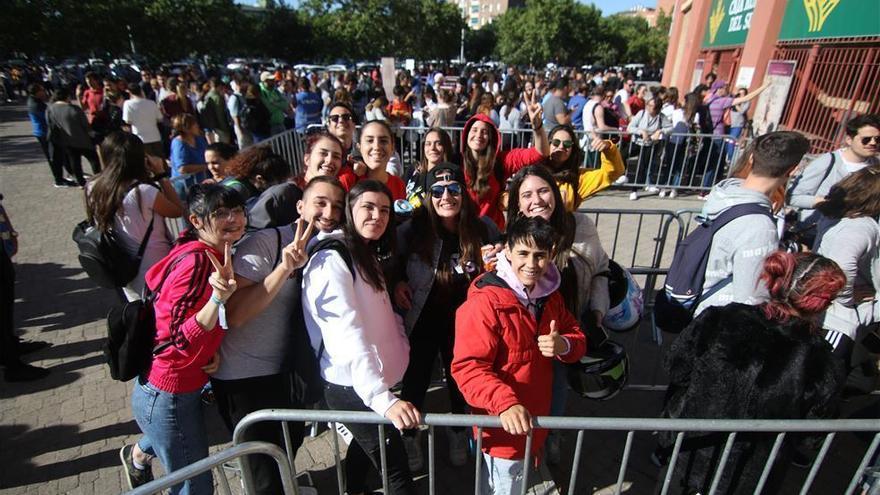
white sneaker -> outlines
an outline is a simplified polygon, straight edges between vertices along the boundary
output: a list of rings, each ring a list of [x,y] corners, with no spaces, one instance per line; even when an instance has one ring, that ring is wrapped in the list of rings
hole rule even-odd
[[[561,460],[561,435],[556,431],[551,431],[546,439],[545,446],[546,462],[551,465],[557,465]]]
[[[667,190],[663,189],[661,191],[660,189],[658,196],[661,198],[665,198],[667,194]]]
[[[449,443],[449,459],[451,464],[456,467],[464,466],[467,462],[468,456],[468,445],[469,433],[466,429],[457,431],[450,428],[451,429],[447,429],[447,439]]]
[[[420,440],[421,435],[417,432],[415,436],[402,435],[404,444],[408,457],[409,470],[414,473],[424,468],[424,457]]]
[[[646,191],[650,193],[655,193],[659,192],[659,188],[655,186],[648,186],[647,188],[646,186]]]
[[[622,185],[627,183],[628,182],[628,178],[626,175],[622,175],[617,179],[615,180],[614,184],[618,185]]]
[[[677,191],[674,189],[673,189],[668,192],[668,198],[673,199],[675,199],[677,196]]]
[[[634,201],[639,199],[638,193],[636,191],[632,191],[629,196],[629,200]]]

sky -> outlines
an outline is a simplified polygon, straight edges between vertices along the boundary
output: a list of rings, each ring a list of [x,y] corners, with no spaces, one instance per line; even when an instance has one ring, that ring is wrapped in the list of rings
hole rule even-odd
[[[577,0],[581,3],[593,3],[606,15],[628,10],[637,5],[655,6],[657,1],[651,0]],[[252,5],[257,4],[257,0],[236,0],[238,3]],[[288,0],[287,4],[296,6],[297,0]]]

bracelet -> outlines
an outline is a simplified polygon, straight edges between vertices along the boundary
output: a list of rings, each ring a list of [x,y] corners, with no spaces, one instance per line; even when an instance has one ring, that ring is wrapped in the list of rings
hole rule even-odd
[[[219,313],[218,318],[220,326],[223,330],[228,330],[228,322],[227,324],[225,305],[224,301],[220,300],[216,295],[212,293],[210,301],[214,303],[218,306]]]

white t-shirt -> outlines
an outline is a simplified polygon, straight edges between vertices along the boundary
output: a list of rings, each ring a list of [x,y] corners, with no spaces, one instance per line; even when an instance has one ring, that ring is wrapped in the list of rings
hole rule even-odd
[[[861,162],[851,162],[847,160],[844,155],[843,150],[836,150],[837,157],[841,162],[844,166],[848,174],[851,174],[857,172],[870,165],[871,165],[872,161],[868,160]]]
[[[145,143],[153,143],[161,141],[161,136],[158,128],[157,123],[162,121],[162,116],[156,103],[149,99],[136,97],[125,101],[123,105],[123,121],[132,125],[132,132],[140,138]]]
[[[136,188],[131,189],[123,200],[122,207],[117,211],[114,228],[117,233],[125,250],[132,256],[136,255],[141,242],[145,236],[151,217],[153,221],[153,229],[146,246],[137,276],[124,289],[126,296],[129,300],[140,299],[144,288],[144,278],[146,271],[170,252],[171,248],[171,243],[167,237],[166,227],[163,217],[154,211],[154,205],[157,195],[162,192],[156,187],[148,184],[141,184]]]
[[[582,110],[583,115],[582,118],[584,129],[587,132],[594,130],[596,126],[596,119],[594,114],[594,110],[596,106],[599,102],[591,98],[587,102],[584,106]]]

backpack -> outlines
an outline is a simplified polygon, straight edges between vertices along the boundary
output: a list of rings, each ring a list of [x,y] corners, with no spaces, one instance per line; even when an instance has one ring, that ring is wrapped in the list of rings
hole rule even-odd
[[[293,404],[306,406],[319,402],[323,397],[324,381],[321,375],[320,366],[320,361],[324,351],[324,345],[322,340],[317,355],[313,352],[312,344],[306,326],[300,298],[294,302],[297,308],[293,313],[289,358],[286,367],[291,373],[291,399]],[[333,250],[339,253],[352,275],[353,279],[357,279],[357,273],[347,246],[341,240],[329,238],[318,241],[308,249],[308,255],[310,259],[318,252],[324,250]],[[301,286],[302,276],[302,270],[298,270],[297,276]],[[280,233],[278,254],[280,258]]]
[[[127,302],[110,310],[107,316],[107,339],[102,348],[112,379],[125,382],[137,377],[149,368],[152,358],[171,346],[174,342],[166,341],[155,345],[156,325],[154,302],[167,277],[177,263],[191,252],[181,254],[165,271],[156,292],[146,288],[144,299]]]
[[[108,288],[124,287],[137,276],[147,244],[153,229],[154,215],[150,222],[134,258],[127,253],[117,235],[113,230],[101,231],[89,217],[76,225],[72,234],[72,239],[77,245],[79,252],[78,257],[80,264],[91,280],[101,287]],[[132,188],[136,187],[141,183],[135,183]]]
[[[747,203],[734,206],[726,210],[713,220],[705,220],[684,239],[677,247],[664,284],[664,290],[658,291],[655,297],[654,312],[655,322],[658,327],[667,332],[680,333],[693,319],[693,315],[699,303],[708,298],[732,282],[732,274],[708,289],[704,291],[705,274],[710,250],[714,235],[729,222],[744,215],[761,214],[773,219],[771,211],[766,207],[757,203]]]

